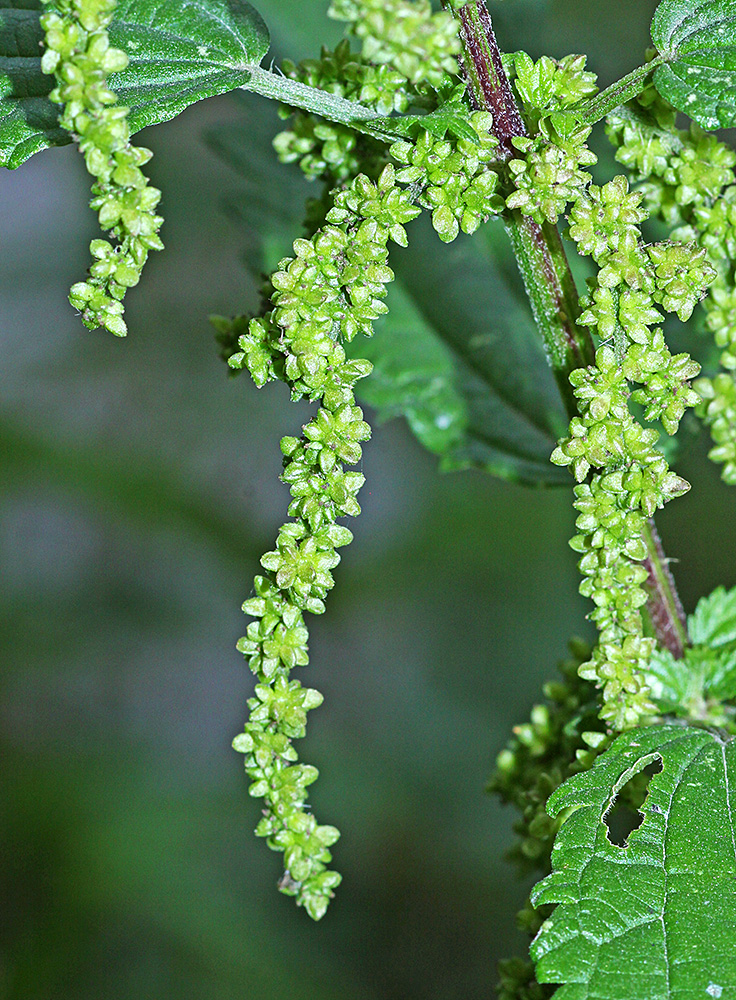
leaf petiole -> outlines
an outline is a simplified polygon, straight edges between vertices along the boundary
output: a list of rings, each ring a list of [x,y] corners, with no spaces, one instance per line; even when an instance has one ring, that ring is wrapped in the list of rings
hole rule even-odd
[[[285,76],[274,73],[259,66],[248,67],[249,77],[240,89],[252,91],[262,96],[273,99],[308,112],[319,114],[328,120],[358,128],[365,125],[367,120],[381,117],[378,112],[366,106],[320,89],[314,88]],[[370,131],[367,125],[365,130]]]
[[[650,76],[657,68],[667,62],[664,56],[659,55],[651,61],[637,68],[605,89],[594,98],[558,114],[566,117],[571,116],[582,124],[593,125],[604,118],[612,111],[638,96],[643,92]]]

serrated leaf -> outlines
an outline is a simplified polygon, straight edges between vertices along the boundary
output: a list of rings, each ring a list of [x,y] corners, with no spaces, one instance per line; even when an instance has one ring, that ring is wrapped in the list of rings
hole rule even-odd
[[[706,644],[712,647],[718,647],[736,641],[736,587],[728,591],[720,585],[709,595],[700,600],[693,614],[688,618],[688,629],[692,642]]]
[[[551,816],[567,813],[552,850],[552,873],[532,890],[533,905],[558,904],[531,945],[540,983],[563,984],[554,994],[555,1000],[700,1000],[710,997],[736,998],[736,829],[736,742],[715,732],[675,725],[633,730],[619,737],[589,770],[568,780],[553,793],[547,807]],[[651,778],[647,797],[642,807],[643,823],[629,837],[625,848],[610,843],[604,819],[616,796],[630,778],[658,759],[663,769]]]
[[[655,69],[654,82],[659,91],[674,107],[684,112],[705,129],[736,126],[736,0],[664,0],[656,10],[652,24],[652,40],[667,63]]]
[[[259,64],[269,47],[268,31],[258,12],[245,0],[119,0],[109,32],[112,44],[128,51],[130,65],[121,73],[112,76],[110,83],[122,103],[130,108],[131,131],[170,120],[196,101],[238,88],[248,79],[248,68]],[[0,0],[0,166],[15,168],[41,149],[70,142],[70,136],[58,126],[59,108],[47,99],[55,81],[41,72],[41,41],[44,35],[39,22],[40,0]]]
[[[736,644],[729,644],[716,649],[703,645],[692,646],[686,650],[684,659],[676,660],[668,650],[655,650],[645,672],[645,678],[653,698],[662,714],[673,715],[711,725],[731,727],[736,710],[733,706],[723,703],[736,701]]]

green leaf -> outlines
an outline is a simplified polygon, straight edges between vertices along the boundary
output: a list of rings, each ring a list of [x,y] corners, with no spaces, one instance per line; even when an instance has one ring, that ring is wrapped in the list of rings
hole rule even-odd
[[[443,247],[424,216],[409,226],[409,249],[392,252],[391,263],[403,292],[413,302],[414,314],[408,325],[401,311],[393,315],[394,288],[389,286],[389,313],[367,349],[379,371],[392,371],[396,390],[392,402],[396,412],[403,412],[415,430],[416,420],[402,399],[402,387],[422,377],[428,384],[439,375],[448,388],[436,396],[435,420],[441,426],[454,414],[441,450],[430,445],[442,458],[442,469],[478,468],[505,479],[530,484],[563,484],[566,478],[548,460],[557,438],[564,431],[565,419],[555,384],[534,326],[502,226],[489,222],[472,238],[463,236]],[[438,363],[434,371],[422,367],[421,356],[431,357],[426,345],[432,345]],[[370,394],[370,377],[357,390]],[[365,353],[365,343],[357,343],[353,350]],[[450,406],[449,388],[457,401]]]
[[[692,642],[706,644],[712,647],[717,647],[736,641],[736,587],[728,591],[720,585],[710,595],[700,600],[693,614],[688,618],[688,628]]]
[[[539,982],[565,984],[553,994],[559,1000],[706,1000],[710,997],[736,998],[736,829],[736,743],[720,733],[679,726],[638,729],[620,736],[589,770],[568,780],[549,798],[549,815],[566,815],[552,851],[552,873],[532,890],[533,905],[558,904],[531,945]],[[663,770],[651,778],[647,798],[642,806],[643,824],[629,836],[625,848],[610,843],[604,818],[622,787],[649,764],[661,760]]]
[[[122,102],[131,109],[130,122],[132,131],[169,120],[197,101],[238,88],[248,80],[250,67],[258,65],[268,49],[269,41],[266,26],[254,8],[244,0],[119,0],[109,34],[113,45],[125,49],[131,61],[122,73],[112,75],[110,83]],[[41,42],[43,35],[39,22],[40,0],[0,0],[0,166],[15,168],[41,149],[70,142],[71,138],[58,124],[59,108],[47,99],[55,81],[41,72]]]
[[[244,258],[247,269],[258,279],[274,270],[279,260],[290,253],[293,240],[302,234],[306,199],[317,192],[301,173],[278,162],[271,142],[279,122],[276,107],[242,91],[234,97],[248,129],[230,125],[211,128],[205,132],[205,143],[246,182],[238,191],[227,193],[223,199],[224,210],[245,232],[247,242]]]
[[[736,698],[736,643],[715,649],[700,644],[686,649],[684,659],[676,660],[668,650],[656,650],[645,672],[645,677],[653,699],[663,714],[672,715],[710,725],[728,727],[730,732],[736,713],[736,708],[723,702],[733,702]]]
[[[468,406],[456,384],[456,371],[450,350],[424,320],[416,305],[401,284],[397,284],[390,289],[390,313],[378,322],[376,336],[369,340],[362,339],[349,345],[349,354],[367,358],[374,366],[371,375],[358,386],[361,401],[376,410],[381,421],[403,416],[417,438],[428,451],[441,456],[450,456],[461,446],[468,430]]]
[[[677,109],[684,112],[705,129],[736,126],[736,0],[664,0],[656,10],[652,24],[652,40],[666,62],[655,70],[654,83],[661,94]]]

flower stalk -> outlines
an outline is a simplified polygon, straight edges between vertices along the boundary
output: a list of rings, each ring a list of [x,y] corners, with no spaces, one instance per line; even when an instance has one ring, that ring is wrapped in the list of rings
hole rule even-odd
[[[505,223],[536,321],[569,418],[578,415],[578,405],[569,382],[571,371],[592,364],[595,351],[589,330],[577,323],[580,313],[579,297],[557,226],[548,222],[541,224],[515,210],[505,213]],[[493,112],[493,133],[499,141],[499,150],[506,160],[513,155],[512,138],[527,132],[502,62],[490,15],[484,0],[472,0],[464,5],[446,3],[459,22],[463,47],[461,64],[473,106]],[[689,643],[684,612],[654,521],[650,518],[642,535],[647,554],[643,563],[649,576],[645,585],[648,596],[646,611],[659,643],[680,659]],[[656,67],[650,62],[646,75]]]

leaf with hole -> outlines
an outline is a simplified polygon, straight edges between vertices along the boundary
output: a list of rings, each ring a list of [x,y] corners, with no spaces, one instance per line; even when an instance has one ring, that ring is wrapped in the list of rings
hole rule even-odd
[[[619,737],[589,770],[568,780],[553,793],[547,805],[550,815],[565,817],[552,850],[552,873],[531,892],[533,905],[557,904],[531,946],[540,983],[563,984],[554,994],[556,1000],[698,1000],[711,997],[736,998],[736,832],[736,742],[718,732],[680,726],[660,726],[631,731]],[[658,760],[663,769],[651,777],[648,794],[641,808],[644,819],[622,848],[610,842],[605,820],[619,793],[633,777]]]
[[[664,0],[656,10],[652,23],[652,40],[665,61],[654,73],[654,83],[659,92],[675,107],[707,129],[736,126],[736,0]]]
[[[249,68],[259,64],[269,47],[268,31],[258,12],[245,0],[119,0],[109,32],[112,44],[125,50],[131,59],[126,70],[111,77],[110,84],[122,103],[130,108],[131,131],[170,120],[196,101],[238,88],[248,80]],[[41,149],[70,142],[72,138],[58,125],[59,107],[47,99],[55,81],[41,72],[41,41],[44,35],[39,22],[40,0],[0,0],[0,166],[15,168]]]

